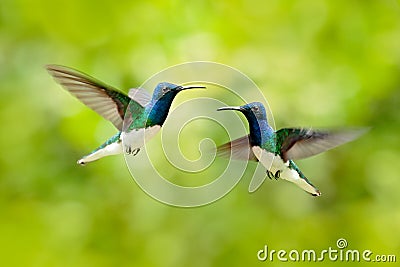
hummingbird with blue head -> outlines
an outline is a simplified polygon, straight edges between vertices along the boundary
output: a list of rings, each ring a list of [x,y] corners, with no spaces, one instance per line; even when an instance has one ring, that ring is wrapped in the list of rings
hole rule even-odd
[[[46,68],[56,81],[83,103],[103,117],[108,120],[118,129],[118,133],[113,136],[89,154],[78,160],[77,163],[82,165],[99,159],[106,156],[120,154],[124,152],[128,154],[136,155],[144,145],[148,141],[159,132],[168,115],[172,103],[176,95],[180,92],[184,90],[200,88],[206,87],[197,85],[189,86],[185,86],[164,82],[158,84],[151,96],[145,89],[130,89],[127,95],[119,90],[83,73],[71,68],[59,65],[47,65]]]
[[[249,126],[249,135],[234,140],[222,145],[217,148],[217,155],[239,160],[259,161],[266,169],[267,175],[270,179],[276,179],[280,178],[292,182],[305,191],[313,196],[320,196],[321,192],[312,184],[300,170],[293,160],[306,158],[323,152],[353,140],[366,132],[367,128],[332,130],[316,130],[304,128],[285,128],[275,131],[268,123],[265,107],[261,102],[253,102],[241,106],[223,107],[219,108],[218,111],[227,110],[235,110],[241,112],[247,119]]]

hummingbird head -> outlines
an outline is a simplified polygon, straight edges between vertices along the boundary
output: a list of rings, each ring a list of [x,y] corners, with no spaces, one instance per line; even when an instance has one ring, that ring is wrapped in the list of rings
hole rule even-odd
[[[247,119],[254,118],[258,120],[267,120],[266,110],[265,109],[263,104],[259,102],[253,102],[240,106],[236,106],[224,107],[217,109],[217,111],[226,110],[236,110],[241,112],[245,115]]]
[[[153,97],[150,103],[146,108],[148,111],[148,124],[158,125],[162,125],[167,117],[170,107],[176,95],[180,92],[184,90],[200,88],[207,88],[204,86],[195,85],[189,86],[185,86],[173,84],[172,83],[162,82],[157,85],[153,93]]]
[[[195,85],[197,86],[183,86],[170,83],[166,82],[160,82],[156,87],[153,94],[153,100],[157,101],[163,98],[170,99],[172,100],[177,94],[178,93],[184,90],[200,88],[206,88],[205,86],[201,86]]]
[[[252,146],[259,146],[267,140],[269,140],[273,132],[272,128],[268,124],[266,112],[263,104],[259,102],[253,102],[240,106],[224,107],[217,109],[217,111],[226,110],[236,110],[242,112],[245,116],[249,124],[250,132],[250,142]]]

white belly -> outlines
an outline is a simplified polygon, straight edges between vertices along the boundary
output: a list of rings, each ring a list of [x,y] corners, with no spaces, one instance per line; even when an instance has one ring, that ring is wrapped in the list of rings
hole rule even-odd
[[[268,152],[265,150],[257,146],[251,147],[253,152],[261,164],[273,173],[275,173],[279,170],[282,171],[288,167],[289,166],[288,162],[284,163],[282,159],[278,156],[277,156],[273,153]]]
[[[295,184],[307,192],[315,196],[319,196],[320,194],[319,190],[314,187],[310,182],[302,178],[296,170],[289,168],[289,161],[285,162],[278,156],[272,153],[266,151],[258,146],[254,146],[252,149],[255,155],[261,164],[274,174],[278,171],[280,171],[280,178],[291,182]]]
[[[145,129],[135,129],[129,132],[122,132],[121,137],[122,141],[125,146],[129,146],[133,149],[137,149],[143,147],[145,143],[155,136],[159,131],[161,128],[161,126],[157,125],[156,126],[152,126]]]

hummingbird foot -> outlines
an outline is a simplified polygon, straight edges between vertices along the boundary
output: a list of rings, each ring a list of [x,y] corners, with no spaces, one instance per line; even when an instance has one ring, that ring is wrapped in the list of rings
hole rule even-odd
[[[140,148],[133,149],[129,146],[127,146],[125,150],[125,151],[127,154],[135,156],[139,153],[140,149]]]
[[[269,170],[266,171],[268,178],[272,180],[273,177],[275,180],[279,180],[277,179],[280,178],[281,171],[279,170],[275,172],[275,174],[273,173]]]

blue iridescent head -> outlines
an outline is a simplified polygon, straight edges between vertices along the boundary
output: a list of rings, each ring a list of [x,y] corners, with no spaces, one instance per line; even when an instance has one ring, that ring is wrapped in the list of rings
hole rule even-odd
[[[266,111],[263,104],[259,102],[253,102],[240,106],[224,107],[217,109],[218,111],[225,110],[236,110],[242,112],[245,116],[249,124],[250,132],[250,143],[253,145],[259,145],[269,138],[273,131],[271,127],[268,124],[267,118]]]
[[[166,82],[160,82],[156,87],[153,93],[153,97],[152,98],[153,101],[157,101],[163,99],[163,98],[172,100],[178,93],[184,90],[198,88],[206,88],[203,86],[183,86],[170,83]]]
[[[242,112],[246,117],[249,121],[256,120],[267,120],[266,110],[265,109],[263,104],[259,102],[252,102],[241,106],[225,107],[219,108],[218,111],[223,110],[236,110]]]
[[[148,120],[147,124],[153,124],[162,125],[167,117],[169,110],[173,100],[178,93],[184,90],[200,88],[207,88],[204,86],[195,85],[191,86],[183,86],[170,83],[166,82],[160,82],[156,87],[153,94],[150,104],[146,107],[148,110]]]

